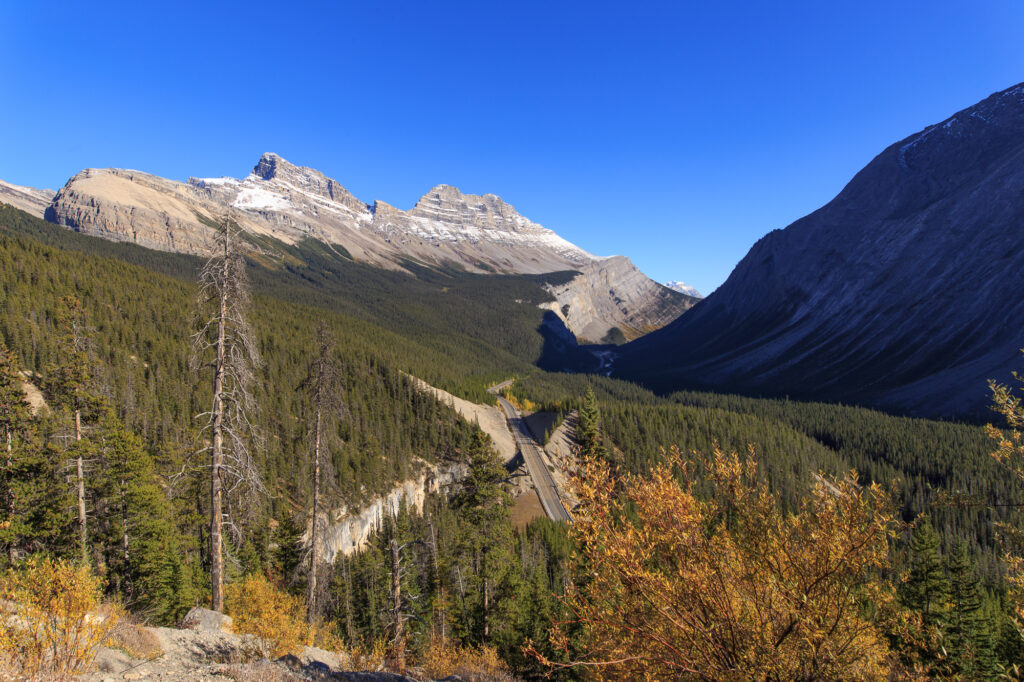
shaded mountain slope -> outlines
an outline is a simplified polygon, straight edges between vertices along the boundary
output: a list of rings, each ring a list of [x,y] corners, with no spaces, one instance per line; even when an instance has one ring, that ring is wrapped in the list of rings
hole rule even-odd
[[[720,288],[671,325],[625,347],[615,364],[617,376],[635,378],[660,391],[697,387],[860,403],[917,414],[950,416],[981,413],[987,401],[986,379],[1008,380],[1010,371],[1021,364],[1018,350],[1024,341],[1024,84],[999,93],[887,148],[851,180],[837,197],[821,209],[759,240]]]

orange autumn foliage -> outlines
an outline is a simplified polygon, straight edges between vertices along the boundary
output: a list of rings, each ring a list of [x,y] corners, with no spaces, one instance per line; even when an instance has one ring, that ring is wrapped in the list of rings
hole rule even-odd
[[[712,457],[702,462],[714,494],[698,497],[691,467],[674,447],[648,478],[626,476],[620,482],[606,463],[588,460],[575,486],[580,502],[572,532],[579,547],[575,568],[585,583],[564,598],[573,619],[554,628],[552,643],[567,654],[582,647],[586,660],[565,664],[553,663],[532,649],[532,653],[553,668],[584,665],[597,679],[776,679],[885,679],[891,659],[882,628],[868,616],[869,609],[883,610],[893,604],[893,595],[878,574],[889,566],[889,541],[897,530],[893,501],[877,486],[859,487],[854,474],[835,480],[819,477],[811,495],[792,513],[785,513],[758,475],[753,452],[747,457],[724,453],[716,447]]]
[[[987,435],[997,443],[997,449],[990,455],[997,461],[1011,471],[1019,483],[1024,484],[1024,404],[1011,387],[990,381],[989,386],[993,393],[993,410],[1003,416],[1006,422],[1006,430],[997,428],[991,424],[987,424],[985,428]],[[1000,524],[1000,532],[1007,551],[1004,557],[1008,570],[1007,580],[1011,588],[1017,619],[1024,619],[1024,529],[1006,524]],[[1014,372],[1014,378],[1024,386],[1024,378]]]

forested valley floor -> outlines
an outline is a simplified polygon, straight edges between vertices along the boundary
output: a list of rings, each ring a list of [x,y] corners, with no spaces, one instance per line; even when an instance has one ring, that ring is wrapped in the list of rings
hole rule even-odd
[[[979,426],[898,417],[856,407],[687,392],[661,396],[607,377],[540,372],[543,283],[568,276],[484,276],[407,264],[416,276],[373,269],[310,242],[246,264],[253,291],[248,316],[260,362],[253,365],[250,452],[261,484],[225,508],[225,608],[240,624],[287,647],[303,643],[376,655],[392,667],[444,671],[466,662],[497,676],[631,679],[645,671],[659,678],[995,678],[1022,662],[1015,532],[1020,525],[1018,406],[1004,391],[997,428],[1010,421],[1002,437]],[[82,591],[77,607],[104,601],[153,624],[173,624],[210,598],[210,481],[202,419],[215,401],[210,371],[192,352],[202,260],[88,238],[0,205],[0,434],[6,447],[0,494],[5,598],[27,603],[61,583]],[[488,385],[515,376],[509,395],[521,405],[562,415],[577,411],[577,522],[570,526],[539,519],[519,531],[511,524],[508,476],[480,429],[416,387],[409,374],[474,402],[489,402]],[[462,466],[468,477],[387,518],[366,547],[322,565],[307,551],[316,479],[325,519],[361,508],[431,467]],[[323,335],[329,336],[335,398],[323,430],[312,379]],[[21,399],[24,380],[39,389],[47,405],[31,407]],[[5,625],[0,641],[8,656],[23,634]],[[316,609],[309,608],[311,564],[316,576]],[[322,441],[323,462],[310,455]]]

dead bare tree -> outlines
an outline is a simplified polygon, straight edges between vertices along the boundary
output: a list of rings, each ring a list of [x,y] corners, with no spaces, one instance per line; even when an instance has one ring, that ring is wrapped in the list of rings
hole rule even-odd
[[[307,584],[307,620],[312,625],[319,618],[319,575],[323,563],[321,557],[322,532],[321,525],[321,480],[330,473],[330,460],[324,457],[331,434],[336,433],[335,420],[344,414],[346,409],[341,393],[340,380],[340,370],[334,348],[334,342],[326,325],[322,323],[317,328],[317,352],[313,360],[306,386],[311,398],[313,411],[311,456],[312,460],[312,517],[310,533],[309,558]]]
[[[225,526],[238,532],[235,518],[224,513],[232,508],[231,500],[239,511],[252,497],[252,493],[265,493],[262,478],[252,455],[259,442],[251,418],[256,408],[252,388],[260,360],[254,335],[248,321],[250,302],[249,290],[237,227],[233,225],[229,214],[224,219],[217,237],[216,249],[201,270],[196,307],[196,330],[192,336],[192,365],[195,370],[212,369],[212,408],[196,417],[203,422],[197,456],[209,454],[210,482],[210,556],[211,608],[217,612],[223,609],[224,551],[223,533]]]
[[[416,597],[403,591],[402,585],[407,576],[407,569],[401,554],[410,546],[424,544],[419,539],[400,545],[397,536],[397,522],[392,526],[393,534],[389,544],[391,563],[391,608],[385,610],[391,635],[388,651],[388,656],[391,668],[403,676],[406,671],[406,655],[407,635],[405,623],[416,614],[412,611]]]
[[[75,483],[77,498],[77,518],[80,558],[83,563],[89,563],[85,479],[86,463],[85,459],[86,445],[83,441],[83,413],[98,406],[100,399],[96,392],[90,356],[91,332],[86,323],[85,312],[80,300],[72,295],[62,298],[59,319],[62,335],[62,353],[59,361],[48,370],[48,389],[55,402],[68,408],[72,412],[74,427],[74,443],[71,447],[75,460]]]

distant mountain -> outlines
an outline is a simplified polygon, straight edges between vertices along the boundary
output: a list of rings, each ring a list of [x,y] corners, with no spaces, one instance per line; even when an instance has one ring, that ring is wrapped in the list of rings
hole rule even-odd
[[[668,288],[691,297],[699,299],[703,297],[696,288],[688,285],[681,281],[674,280],[666,283],[664,286]]]
[[[381,201],[365,204],[335,180],[314,169],[295,166],[276,154],[266,153],[246,178],[191,178],[184,183],[129,169],[86,169],[75,175],[57,193],[0,185],[0,198],[50,221],[87,234],[165,251],[204,255],[210,252],[217,225],[228,212],[247,234],[253,250],[269,257],[280,256],[285,247],[307,240],[323,242],[344,257],[391,270],[409,270],[412,263],[434,267],[454,267],[480,273],[529,274],[576,270],[582,274],[567,284],[548,287],[558,300],[558,311],[569,305],[572,313],[561,318],[580,340],[598,341],[610,335],[620,342],[665,325],[693,304],[692,298],[668,291],[647,278],[625,258],[600,259],[558,236],[555,232],[525,218],[495,194],[468,195],[449,185],[436,185],[407,212]]]
[[[45,211],[55,194],[53,190],[32,188],[15,185],[0,180],[0,203],[6,203],[37,217],[43,217]]]
[[[925,415],[984,414],[989,399],[986,380],[1009,381],[1011,371],[1024,363],[1024,254],[1024,83],[997,94],[885,149],[826,206],[757,242],[721,287],[668,327],[624,347],[615,364],[615,375],[639,379],[658,390],[699,387],[860,403]]]
[[[599,343],[615,343],[635,338],[666,325],[692,306],[698,299],[662,286],[646,277],[629,259],[621,255],[595,261],[577,268],[581,274],[564,285],[549,285],[545,287],[557,300],[549,307],[582,342]],[[622,336],[612,330],[617,328]]]
[[[45,216],[51,221],[89,234],[163,250],[200,254],[208,253],[215,225],[228,210],[243,229],[258,238],[267,237],[289,244],[311,237],[344,248],[354,259],[398,270],[404,258],[435,264],[452,263],[478,272],[536,273],[570,269],[594,260],[593,256],[525,218],[495,195],[465,195],[453,187],[439,185],[422,197],[408,213],[378,200],[369,206],[349,193],[341,184],[313,169],[298,167],[269,152],[263,156],[246,178],[190,178],[186,184],[135,171],[119,169],[87,169],[72,177],[55,197]]]

